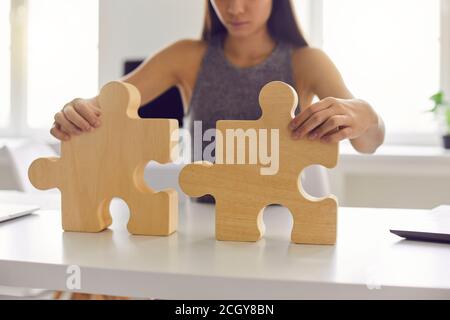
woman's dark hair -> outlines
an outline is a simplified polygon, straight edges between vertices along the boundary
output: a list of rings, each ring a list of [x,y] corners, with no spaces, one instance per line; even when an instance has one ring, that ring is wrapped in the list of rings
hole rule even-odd
[[[308,44],[300,29],[293,11],[291,0],[272,0],[272,12],[268,22],[268,28],[270,33],[274,40],[291,44],[295,47],[303,47],[308,46]],[[203,41],[210,41],[212,37],[218,34],[224,34],[228,32],[225,27],[221,22],[214,9],[210,0],[206,0],[207,3],[206,8],[205,21],[202,36]]]

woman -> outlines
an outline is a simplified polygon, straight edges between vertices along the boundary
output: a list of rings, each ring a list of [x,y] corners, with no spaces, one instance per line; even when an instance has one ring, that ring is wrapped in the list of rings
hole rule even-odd
[[[190,113],[190,121],[202,121],[202,131],[213,128],[218,119],[257,119],[260,115],[257,97],[262,86],[273,80],[280,80],[291,84],[299,94],[301,112],[289,124],[293,139],[308,139],[331,143],[349,139],[354,148],[361,153],[374,153],[384,140],[385,132],[383,120],[367,102],[353,97],[335,66],[323,51],[308,46],[296,23],[290,0],[212,0],[207,3],[205,25],[202,40],[183,40],[175,43],[149,59],[134,72],[122,79],[138,88],[142,97],[142,103],[146,104],[173,86],[178,86],[182,95],[186,111]],[[75,99],[55,115],[55,122],[51,132],[59,140],[68,140],[72,136],[92,131],[101,125],[99,109],[96,98],[88,99]],[[311,105],[315,95],[321,100]]]

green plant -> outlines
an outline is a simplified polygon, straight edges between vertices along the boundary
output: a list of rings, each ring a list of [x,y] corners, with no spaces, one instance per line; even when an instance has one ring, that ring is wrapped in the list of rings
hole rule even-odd
[[[445,99],[445,95],[443,91],[439,91],[439,92],[430,97],[430,99],[434,104],[433,108],[427,112],[431,112],[438,116],[441,111],[442,111],[442,115],[444,116],[444,120],[447,128],[448,134],[450,134],[450,104]]]

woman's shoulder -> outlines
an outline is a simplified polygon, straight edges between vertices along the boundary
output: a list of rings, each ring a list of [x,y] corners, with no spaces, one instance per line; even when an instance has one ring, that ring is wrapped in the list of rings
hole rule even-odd
[[[184,39],[175,42],[170,45],[163,50],[162,53],[164,60],[171,64],[171,65],[176,71],[178,78],[191,78],[195,76],[200,66],[207,49],[208,45],[206,42],[200,40]]]
[[[298,83],[309,88],[314,86],[316,82],[322,78],[324,74],[329,74],[330,72],[334,72],[335,67],[332,61],[324,51],[318,48],[310,47],[305,47],[301,48],[297,48],[293,50],[292,61],[293,69],[296,81]]]
[[[304,47],[300,48],[293,49],[293,64],[295,69],[301,69],[311,71],[317,70],[317,68],[323,67],[332,61],[331,60],[326,53],[322,50],[318,48],[312,47]]]
[[[166,49],[167,57],[166,62],[167,60],[175,71],[175,74],[188,100],[190,100],[190,96],[192,92],[204,57],[208,47],[208,43],[201,40],[184,39],[175,42]]]

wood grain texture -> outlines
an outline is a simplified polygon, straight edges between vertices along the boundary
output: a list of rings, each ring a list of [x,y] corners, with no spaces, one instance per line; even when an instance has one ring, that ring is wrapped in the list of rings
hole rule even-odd
[[[110,201],[115,197],[123,199],[129,205],[130,213],[128,229],[131,234],[162,236],[171,234],[176,230],[178,217],[178,196],[175,190],[154,191],[144,182],[144,167],[152,160],[162,163],[172,162],[171,154],[178,154],[172,151],[178,147],[178,142],[170,140],[172,133],[179,128],[177,121],[170,119],[140,119],[137,113],[140,103],[140,92],[132,85],[119,82],[112,82],[103,87],[99,96],[99,104],[102,111],[101,120],[103,125],[91,133],[73,137],[67,142],[62,142],[60,158],[37,159],[29,168],[29,178],[33,185],[40,189],[59,188],[62,195],[62,222],[64,231],[85,232],[100,232],[112,224],[109,208]]]
[[[288,208],[293,216],[293,228],[291,236],[293,242],[304,244],[334,244],[336,240],[338,198],[332,195],[321,199],[310,196],[302,189],[299,177],[300,173],[307,167],[314,164],[319,164],[329,168],[335,167],[338,160],[338,144],[325,144],[317,141],[301,140],[293,140],[288,125],[293,117],[298,98],[294,89],[283,82],[271,82],[264,87],[260,94],[260,103],[263,113],[262,117],[256,121],[217,121],[217,134],[221,134],[224,140],[216,139],[216,164],[206,163],[194,163],[185,167],[180,174],[179,181],[184,192],[193,197],[198,197],[208,194],[214,196],[216,203],[216,239],[228,241],[256,241],[261,238],[264,232],[262,213],[265,207],[271,204],[279,204]],[[231,164],[227,163],[227,129],[267,129],[265,130],[278,129],[279,135],[279,169],[276,175],[261,175],[260,169],[266,166],[259,158],[255,164],[249,164],[249,143],[242,145],[234,144],[234,156],[229,155],[228,159],[234,158],[236,162],[239,149],[245,148],[247,164]],[[269,137],[267,144],[273,143]]]

